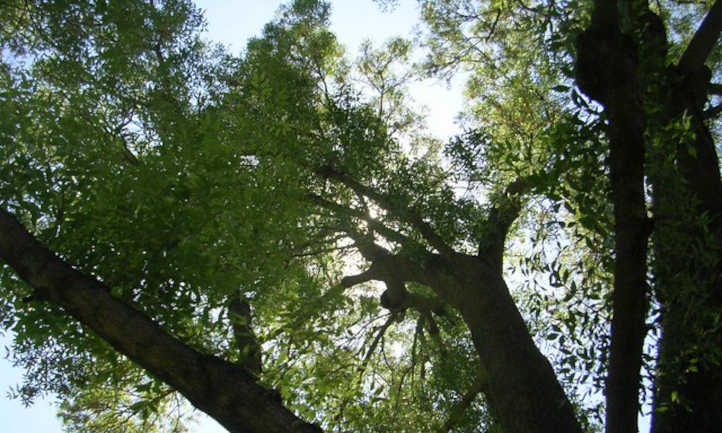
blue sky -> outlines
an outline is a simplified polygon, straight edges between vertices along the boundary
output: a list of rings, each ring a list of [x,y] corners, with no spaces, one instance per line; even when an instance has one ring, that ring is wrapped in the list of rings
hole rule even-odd
[[[332,28],[341,42],[346,46],[348,55],[355,57],[362,41],[368,38],[374,41],[376,46],[392,36],[409,36],[418,20],[417,2],[413,0],[402,1],[400,6],[392,13],[382,13],[371,0],[332,0]],[[271,20],[282,1],[274,0],[247,0],[239,1],[217,0],[202,0],[197,2],[206,12],[208,31],[206,37],[210,40],[225,43],[235,54],[244,47],[247,39],[260,33],[264,24]],[[9,335],[4,335],[0,340],[0,432],[5,433],[59,433],[63,430],[55,415],[55,410],[52,405],[52,398],[36,401],[33,406],[26,408],[19,401],[8,399],[6,394],[10,387],[20,383],[23,371],[12,367],[9,361],[3,358],[6,346],[10,346]],[[444,83],[429,81],[411,86],[411,93],[414,99],[428,108],[428,126],[430,131],[440,137],[447,137],[454,132],[454,119],[461,106],[461,94],[458,83],[451,89]],[[191,428],[191,433],[219,433],[226,432],[214,421],[202,416],[198,425]]]

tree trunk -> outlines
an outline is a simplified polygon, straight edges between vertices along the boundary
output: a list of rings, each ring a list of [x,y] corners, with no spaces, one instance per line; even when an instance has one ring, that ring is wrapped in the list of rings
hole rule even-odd
[[[535,344],[501,274],[497,270],[496,264],[482,258],[457,254],[449,261],[434,264],[434,270],[440,275],[446,275],[437,284],[431,284],[436,292],[459,310],[469,328],[483,368],[487,371],[489,380],[486,389],[487,397],[505,433],[549,432],[560,433],[578,433],[582,431],[571,404],[558,381],[551,365],[538,349]]]
[[[649,163],[655,221],[653,240],[655,287],[656,298],[660,305],[660,320],[662,332],[658,354],[652,432],[657,433],[669,433],[681,431],[717,432],[722,421],[722,371],[719,366],[722,359],[722,330],[719,320],[722,302],[722,196],[717,154],[708,128],[701,117],[700,97],[691,97],[696,91],[685,86],[683,80],[683,88],[670,93],[689,95],[683,99],[675,98],[674,107],[667,110],[672,115],[667,124],[678,118],[683,108],[693,115],[694,138],[691,142],[684,133],[660,138],[661,146]],[[693,86],[699,88],[704,81]]]
[[[722,185],[715,143],[703,115],[711,73],[704,63],[717,41],[722,30],[722,2],[717,0],[703,20],[676,66],[665,71],[658,102],[663,108],[662,129],[656,131],[659,145],[655,155],[649,161],[655,223],[653,239],[655,292],[660,308],[662,334],[658,353],[652,433],[669,433],[683,431],[716,432],[722,424],[722,327],[719,320],[722,307]],[[689,124],[689,131],[680,125]]]
[[[616,2],[597,2],[590,27],[578,38],[577,81],[583,91],[604,105],[608,119],[609,157],[614,215],[615,244],[614,281],[612,301],[611,343],[606,388],[606,433],[637,433],[637,415],[640,409],[639,401],[640,373],[645,332],[646,301],[647,239],[649,232],[644,194],[644,141],[645,121],[638,75],[637,45],[631,38],[621,32],[618,22]]]

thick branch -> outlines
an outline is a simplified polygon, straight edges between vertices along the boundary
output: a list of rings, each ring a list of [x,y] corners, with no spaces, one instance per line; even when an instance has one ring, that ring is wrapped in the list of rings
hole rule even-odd
[[[340,283],[342,287],[347,288],[370,281],[375,280],[379,280],[381,277],[377,271],[379,271],[372,265],[369,269],[359,274],[346,276],[342,278],[341,283]]]
[[[425,280],[423,277],[419,278],[421,269],[414,264],[389,253],[384,256],[376,258],[368,269],[359,274],[343,277],[340,283],[341,287],[347,288],[373,280],[382,281],[386,284],[387,289],[381,296],[381,305],[393,312],[397,312],[412,308],[424,314],[434,313],[438,315],[444,315],[446,311],[444,302],[439,299],[418,293],[408,292],[404,282]]]
[[[685,73],[693,72],[702,67],[712,49],[716,43],[722,30],[722,4],[719,0],[714,3],[697,30],[682,56],[678,64],[679,69]]]
[[[583,91],[603,104],[609,121],[608,134],[610,146],[610,170],[615,223],[615,238],[614,289],[612,299],[613,312],[609,368],[606,386],[607,411],[606,416],[606,433],[636,433],[639,402],[640,373],[645,326],[646,300],[646,254],[648,230],[644,192],[645,114],[641,99],[640,74],[637,43],[619,30],[617,11],[605,0],[597,0],[591,26],[577,40],[577,83]]]
[[[484,257],[492,263],[499,272],[502,270],[504,247],[505,242],[509,229],[518,216],[521,209],[521,203],[519,195],[530,189],[530,183],[520,179],[511,183],[505,190],[503,195],[491,210],[486,222],[487,225],[485,234],[480,240],[478,253],[479,257]]]
[[[9,213],[0,208],[0,256],[24,280],[33,287],[38,297],[61,306],[73,317],[100,336],[117,350],[152,374],[183,394],[193,405],[210,415],[231,432],[238,433],[318,433],[322,431],[317,426],[304,422],[283,406],[276,394],[255,383],[254,377],[241,367],[218,358],[200,353],[167,333],[147,316],[110,294],[109,289],[96,279],[81,273],[59,258],[38,241]]]
[[[710,117],[717,116],[722,108],[718,105],[706,111],[702,111],[707,99],[711,72],[705,65],[696,70],[686,71],[679,82],[679,77],[671,76],[671,81],[677,83],[667,104],[667,122],[673,121],[685,113],[691,116],[691,124],[694,134],[692,139],[679,140],[677,147],[677,154],[679,165],[691,192],[695,194],[701,202],[700,213],[706,211],[712,219],[712,227],[722,225],[722,180],[720,176],[719,161],[714,138],[706,121]]]
[[[716,1],[701,24],[676,67],[671,69],[668,80],[672,87],[671,96],[667,102],[665,122],[672,122],[684,114],[691,116],[694,135],[693,140],[680,140],[677,149],[679,165],[691,192],[701,201],[700,213],[707,212],[711,219],[710,228],[714,231],[722,225],[722,181],[720,174],[719,161],[715,141],[706,120],[719,115],[722,110],[722,103],[703,112],[703,107],[707,102],[709,94],[721,94],[722,85],[710,82],[712,72],[703,64],[716,43],[722,30],[722,2]]]
[[[251,326],[251,310],[250,305],[247,300],[239,293],[232,297],[228,304],[228,315],[232,326],[234,339],[239,352],[239,364],[251,372],[257,375],[261,373],[262,366],[261,349]]]
[[[387,286],[394,286],[408,282],[414,282],[428,286],[438,285],[437,275],[422,266],[407,258],[392,253],[372,243],[374,254],[370,257],[362,252],[366,259],[371,261],[371,266],[359,274],[347,276],[342,279],[340,285],[345,288],[373,280],[386,282]],[[418,307],[422,309],[430,309],[435,312],[442,307],[441,303],[421,295],[408,294],[403,300],[407,307]],[[432,254],[431,257],[439,257]]]

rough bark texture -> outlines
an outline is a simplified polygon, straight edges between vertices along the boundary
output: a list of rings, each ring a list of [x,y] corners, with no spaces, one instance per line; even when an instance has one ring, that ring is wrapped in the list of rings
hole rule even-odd
[[[408,272],[406,280],[419,282],[432,288],[441,298],[460,311],[471,332],[474,345],[488,378],[485,390],[486,396],[505,433],[548,432],[582,432],[581,428],[575,416],[573,408],[557,379],[551,365],[536,347],[522,318],[498,269],[500,257],[486,258],[461,254],[446,256],[433,254],[428,256],[422,270]]]
[[[232,433],[320,433],[321,429],[300,419],[282,405],[279,394],[256,384],[255,378],[240,366],[200,353],[171,336],[145,315],[110,294],[109,289],[96,279],[78,272],[39,242],[9,213],[0,208],[0,257],[34,288],[37,298],[62,306],[64,310],[139,365],[180,392],[195,406],[208,414]]]
[[[606,432],[611,433],[636,433],[643,343],[645,332],[646,294],[646,250],[648,231],[643,184],[644,150],[644,114],[639,86],[637,48],[635,42],[620,31],[617,17],[616,2],[597,2],[590,28],[580,36],[578,43],[577,78],[580,88],[590,96],[603,104],[608,118],[609,157],[615,222],[615,245],[614,284],[612,300],[613,315],[611,331],[611,344],[606,389]]]

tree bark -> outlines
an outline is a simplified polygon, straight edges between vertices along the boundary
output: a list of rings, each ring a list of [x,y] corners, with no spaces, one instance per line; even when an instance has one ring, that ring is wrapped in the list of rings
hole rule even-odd
[[[722,423],[722,374],[719,365],[722,360],[722,329],[717,322],[722,306],[722,182],[714,140],[705,119],[704,107],[707,101],[707,92],[714,89],[709,85],[710,70],[704,65],[722,30],[722,2],[718,1],[711,8],[676,65],[665,72],[657,102],[665,109],[659,123],[677,134],[658,132],[661,145],[657,155],[649,160],[655,223],[653,241],[655,285],[655,293],[660,306],[661,338],[658,351],[652,433],[669,433],[681,431],[715,432]],[[689,119],[692,136],[675,130],[683,115]],[[677,156],[670,163],[669,155]]]
[[[59,305],[69,314],[140,366],[184,395],[194,406],[208,414],[233,433],[320,433],[321,429],[300,419],[283,406],[278,393],[258,385],[254,377],[240,366],[197,351],[170,335],[144,314],[111,295],[107,287],[93,277],[80,273],[38,241],[7,211],[0,209],[0,257],[11,267],[34,289],[36,298]]]
[[[470,330],[475,348],[480,357],[482,366],[488,374],[488,384],[485,393],[505,433],[545,432],[578,433],[582,431],[571,404],[558,381],[551,365],[537,348],[501,274],[497,270],[496,261],[474,256],[455,254],[451,259],[435,256],[426,267],[434,271],[436,280],[429,283],[436,293],[458,309]]]
[[[606,433],[637,433],[637,415],[640,409],[639,398],[646,309],[646,270],[647,240],[649,232],[644,194],[644,138],[645,122],[638,77],[637,46],[631,38],[621,32],[618,22],[616,2],[596,2],[591,26],[580,36],[577,47],[577,81],[583,91],[603,104],[608,118],[609,158],[614,214],[615,245],[614,280],[612,303],[611,345],[606,386]]]
[[[722,12],[722,3],[716,2],[677,66],[669,70],[665,78],[667,95],[663,125],[672,125],[684,115],[690,120],[693,137],[682,135],[661,138],[662,156],[651,160],[650,164],[658,164],[671,154],[676,156],[672,164],[655,169],[650,177],[655,217],[655,232],[653,237],[655,286],[655,293],[660,305],[660,320],[662,332],[658,353],[652,426],[652,433],[671,433],[681,431],[716,432],[722,423],[722,372],[719,367],[722,357],[722,330],[717,322],[722,306],[722,188],[717,151],[703,111],[706,100],[710,73],[704,64],[709,48],[717,39],[722,23],[719,16]]]

